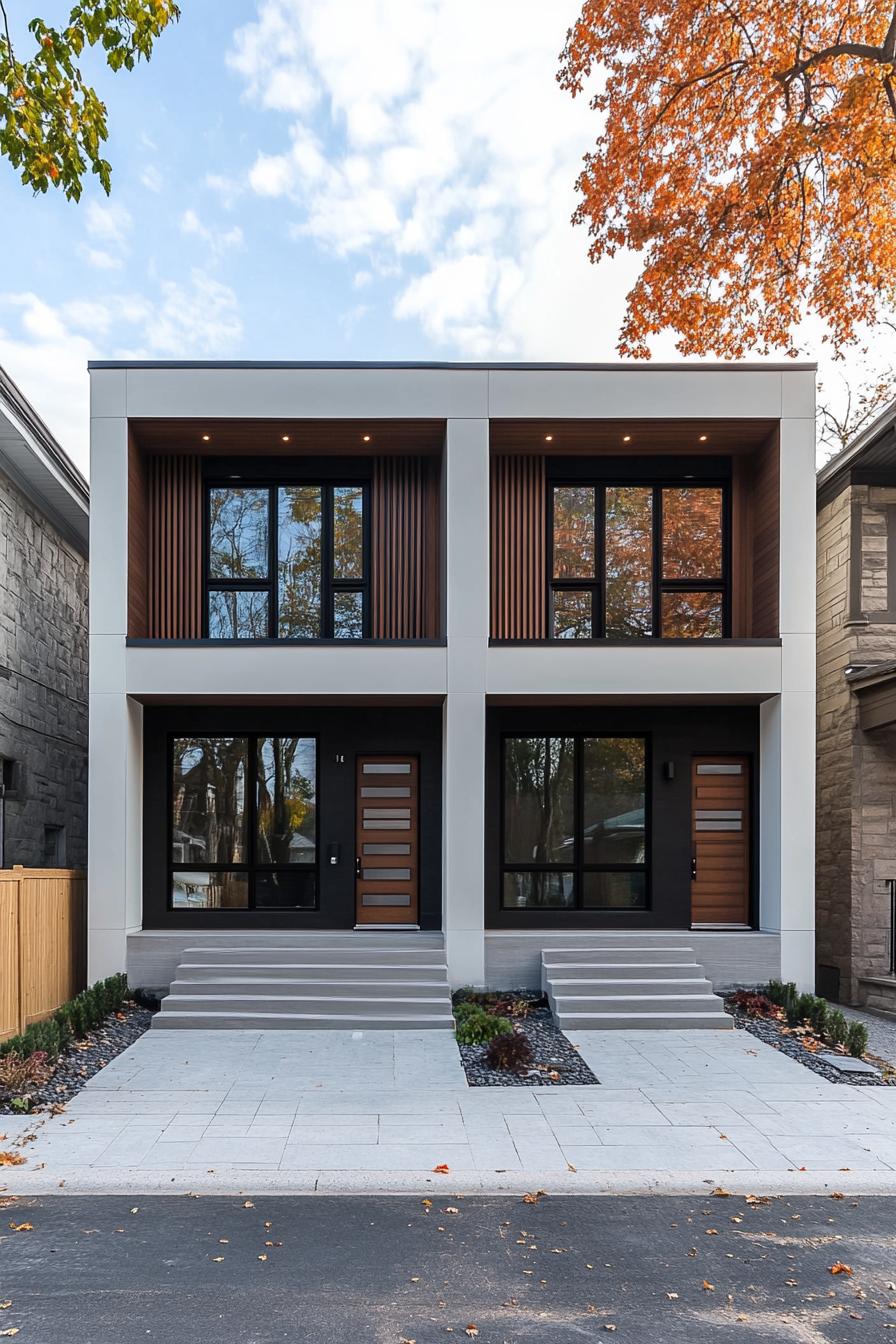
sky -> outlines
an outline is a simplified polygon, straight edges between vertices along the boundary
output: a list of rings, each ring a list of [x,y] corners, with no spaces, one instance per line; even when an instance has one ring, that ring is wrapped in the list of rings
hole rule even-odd
[[[90,181],[78,205],[55,192],[35,197],[0,160],[0,229],[5,263],[0,274],[0,361],[83,471],[87,474],[88,359],[610,360],[637,259],[626,254],[595,267],[587,259],[587,233],[570,223],[580,162],[598,132],[586,98],[572,99],[555,84],[558,56],[579,6],[572,0],[181,0],[182,20],[160,38],[150,64],[114,76],[92,56],[83,62],[109,109],[112,197]],[[15,0],[13,40],[20,42],[38,0]],[[68,6],[42,0],[41,16],[58,22]],[[674,343],[655,342],[653,357],[674,358]],[[842,383],[843,369],[826,373],[830,387]]]

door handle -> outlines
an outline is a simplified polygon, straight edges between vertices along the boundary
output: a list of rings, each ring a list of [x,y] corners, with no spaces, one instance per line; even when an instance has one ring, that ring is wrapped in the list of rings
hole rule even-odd
[[[355,873],[357,878],[361,878],[362,874],[362,860],[360,856],[357,856],[355,864]]]
[[[697,878],[697,860],[695,855],[691,861],[691,880],[696,882]]]

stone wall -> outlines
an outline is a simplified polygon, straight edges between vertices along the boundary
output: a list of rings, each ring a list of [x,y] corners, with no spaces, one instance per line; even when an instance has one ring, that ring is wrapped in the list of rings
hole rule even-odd
[[[817,965],[839,969],[841,999],[853,1003],[867,1002],[869,990],[862,978],[886,974],[889,964],[890,906],[888,879],[896,877],[896,727],[864,732],[858,726],[858,705],[844,674],[847,666],[883,662],[896,658],[896,626],[879,620],[892,610],[887,571],[888,506],[896,502],[896,488],[852,485],[818,512],[818,577],[817,900]],[[858,566],[858,610],[850,610],[850,565]],[[861,554],[851,555],[852,511],[858,510]],[[896,985],[891,1006],[896,1010]]]
[[[87,712],[87,560],[48,521],[16,485],[0,472],[0,756],[13,760],[12,790],[5,803],[5,865],[49,866],[54,846],[58,846],[64,866],[81,868],[86,865]]]

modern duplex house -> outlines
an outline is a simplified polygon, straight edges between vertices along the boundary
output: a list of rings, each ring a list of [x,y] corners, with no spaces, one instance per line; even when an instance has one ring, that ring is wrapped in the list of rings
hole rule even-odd
[[[0,368],[0,867],[83,868],[86,864],[87,824],[88,484],[20,390]]]
[[[694,1000],[708,988],[784,975],[809,988],[814,978],[814,372],[809,366],[92,364],[90,959],[94,977],[126,967],[132,983],[174,988],[160,1018],[171,1023],[322,1024],[344,979],[367,1005],[359,1020],[377,1021],[372,999],[398,995],[408,965],[420,998],[425,968],[453,985],[537,986],[545,953],[588,969],[570,978],[589,981],[622,964],[611,989],[631,1006],[658,968],[665,1009],[680,977]],[[595,1024],[625,1016],[602,1009]]]
[[[818,817],[817,856],[818,978],[821,991],[847,1002],[896,1014],[896,405],[891,405],[848,447],[825,464],[818,475]]]

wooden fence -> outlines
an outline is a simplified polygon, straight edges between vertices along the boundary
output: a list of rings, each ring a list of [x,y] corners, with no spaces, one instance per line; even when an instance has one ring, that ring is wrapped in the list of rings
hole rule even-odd
[[[16,1034],[30,1024],[49,1016],[60,1004],[75,996],[86,984],[86,880],[83,872],[64,869],[28,869],[17,866],[0,870],[0,1041]]]

